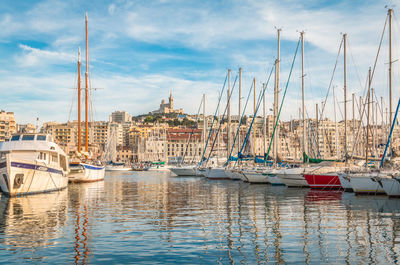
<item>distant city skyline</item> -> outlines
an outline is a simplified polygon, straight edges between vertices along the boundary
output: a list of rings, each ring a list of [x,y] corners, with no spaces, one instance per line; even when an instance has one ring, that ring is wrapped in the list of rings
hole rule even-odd
[[[232,85],[239,67],[243,67],[243,97],[246,97],[254,76],[259,91],[276,57],[276,28],[282,28],[280,89],[284,89],[300,31],[305,30],[306,89],[307,111],[309,117],[315,117],[315,103],[320,103],[324,99],[335,63],[342,33],[348,33],[348,99],[354,91],[359,98],[363,93],[368,67],[373,65],[387,12],[386,5],[394,8],[393,31],[393,60],[399,60],[399,23],[395,1],[247,1],[146,1],[140,2],[124,0],[110,1],[102,0],[88,3],[80,0],[62,1],[39,1],[20,1],[4,4],[0,8],[0,49],[1,55],[0,85],[1,89],[0,108],[15,113],[17,123],[36,123],[36,118],[40,117],[40,122],[53,121],[63,122],[76,119],[75,103],[71,111],[71,104],[76,97],[74,93],[78,47],[84,52],[84,14],[87,9],[89,20],[89,38],[92,87],[103,88],[94,92],[94,120],[108,120],[108,116],[115,110],[124,110],[133,115],[148,113],[158,108],[160,100],[167,98],[172,89],[175,106],[191,114],[196,113],[203,93],[207,94],[207,114],[213,114],[228,68],[232,69]],[[300,75],[300,54],[298,54],[281,119],[297,118],[301,95]],[[388,57],[386,31],[373,85],[378,97],[382,96],[388,101],[387,69]],[[337,102],[342,109],[343,60],[340,54],[333,84],[336,89]],[[400,76],[398,63],[394,63],[394,103],[398,100]],[[272,81],[267,90],[267,109],[272,108]],[[232,114],[237,115],[237,86],[232,98]],[[333,106],[331,98],[327,113],[332,114]],[[340,108],[337,113],[340,119]]]

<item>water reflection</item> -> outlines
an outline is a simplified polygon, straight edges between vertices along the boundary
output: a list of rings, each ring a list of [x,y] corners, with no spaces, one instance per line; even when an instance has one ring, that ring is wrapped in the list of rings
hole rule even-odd
[[[34,197],[29,197],[1,200],[0,247],[5,260],[15,256],[14,262],[19,263],[27,257],[26,248],[30,248],[41,261],[82,264],[101,263],[125,263],[166,264],[185,263],[194,264],[217,263],[225,264],[304,263],[308,264],[323,263],[376,263],[387,264],[399,262],[400,240],[400,199],[389,199],[384,196],[356,196],[351,193],[335,191],[318,191],[262,185],[250,185],[242,182],[222,181],[211,181],[201,178],[171,178],[165,173],[134,172],[108,175],[104,182],[71,185],[64,193],[42,195],[41,203]],[[65,254],[54,256],[48,249],[51,244],[57,245]]]
[[[67,190],[63,190],[58,192],[43,194],[32,195],[28,197],[13,197],[1,196],[0,207],[0,252],[7,255],[0,255],[0,263],[6,262],[11,263],[10,259],[14,259],[15,254],[26,262],[30,260],[35,263],[43,261],[48,258],[35,250],[45,248],[50,249],[56,245],[56,241],[60,236],[60,229],[66,225],[68,204],[67,203]]]

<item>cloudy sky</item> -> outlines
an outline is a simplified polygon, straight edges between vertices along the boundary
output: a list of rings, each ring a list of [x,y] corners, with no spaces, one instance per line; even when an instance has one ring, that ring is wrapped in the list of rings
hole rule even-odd
[[[40,1],[4,1],[0,6],[0,109],[15,112],[18,123],[35,122],[37,116],[42,121],[65,121],[75,119],[76,96],[73,89],[76,85],[76,66],[78,46],[84,51],[84,14],[87,9],[89,20],[89,37],[92,87],[101,89],[94,91],[93,99],[95,120],[107,120],[110,113],[115,110],[125,110],[134,115],[156,110],[162,98],[167,98],[171,90],[174,96],[176,107],[182,107],[186,113],[196,113],[203,93],[207,95],[207,113],[213,113],[228,68],[232,69],[232,80],[236,75],[239,67],[243,67],[243,96],[249,90],[252,78],[256,78],[257,90],[261,87],[276,57],[276,28],[281,28],[281,72],[280,85],[283,93],[299,36],[299,31],[305,30],[305,54],[307,111],[310,117],[315,115],[315,104],[323,101],[328,88],[343,32],[348,34],[348,85],[349,95],[354,92],[357,97],[363,95],[368,68],[373,65],[387,14],[386,5],[394,8],[393,29],[394,59],[394,93],[396,102],[400,94],[399,89],[399,25],[396,2],[368,0],[336,1],[287,0],[275,1],[258,0],[236,1],[212,1],[162,0],[156,1],[126,0],[66,1],[48,0]],[[298,54],[288,89],[288,97],[283,108],[283,118],[298,117],[301,94],[301,66]],[[373,83],[378,98],[388,101],[388,36],[386,31]],[[333,82],[340,107],[337,112],[340,120],[343,109],[343,59],[340,55]],[[333,97],[330,96],[326,114],[333,119]],[[267,107],[272,108],[272,85],[267,88]],[[235,89],[232,99],[236,102],[238,97]],[[236,115],[237,109],[234,103],[232,113]]]

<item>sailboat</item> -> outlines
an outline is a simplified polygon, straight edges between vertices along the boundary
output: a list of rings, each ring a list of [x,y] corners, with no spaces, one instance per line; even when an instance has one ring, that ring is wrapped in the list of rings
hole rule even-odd
[[[78,144],[77,157],[78,161],[74,161],[70,163],[70,173],[68,177],[70,182],[91,182],[103,180],[105,172],[105,168],[100,161],[96,161],[89,158],[88,133],[89,128],[88,123],[88,98],[89,90],[88,69],[89,65],[88,46],[88,25],[87,12],[85,15],[85,24],[86,56],[85,86],[85,151],[86,152],[82,153],[81,146],[81,72],[80,49],[78,55],[78,100]]]
[[[107,164],[105,168],[105,171],[131,171],[133,167],[127,166],[125,162],[119,162],[118,163],[116,154],[117,142],[116,128],[115,126],[111,126],[111,130],[110,135],[107,142],[105,150],[105,160],[103,161],[107,161]]]

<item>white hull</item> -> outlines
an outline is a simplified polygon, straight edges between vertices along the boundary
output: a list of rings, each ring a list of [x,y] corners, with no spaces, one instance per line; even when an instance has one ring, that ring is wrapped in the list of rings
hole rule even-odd
[[[260,171],[244,171],[242,172],[245,177],[245,181],[251,183],[269,183],[267,175]]]
[[[277,176],[282,182],[283,183],[289,187],[309,187],[309,185],[303,175],[304,171],[304,168],[293,168],[289,169],[285,169],[281,171],[282,172],[276,174]]]
[[[105,169],[105,171],[130,171],[133,169],[130,167],[120,167],[110,166],[106,166]]]
[[[230,177],[226,174],[225,173],[225,169],[223,168],[213,168],[209,169],[207,176],[208,179],[230,179]]]
[[[169,170],[178,176],[196,176],[196,168],[193,166],[189,167],[180,167],[170,168]]]
[[[358,173],[356,174],[349,174],[350,178],[350,182],[354,192],[356,193],[363,194],[384,194],[385,192],[384,190],[377,180],[373,178],[377,176],[377,174],[365,173]]]
[[[273,185],[285,185],[282,181],[276,174],[278,171],[276,170],[268,170],[270,171],[266,171],[263,173],[267,174],[267,178],[270,184]]]
[[[243,175],[239,170],[233,169],[227,169],[226,168],[225,173],[231,180],[242,180],[244,179]]]
[[[48,166],[44,163],[33,161],[19,159],[19,160],[12,159],[8,154],[6,159],[1,160],[4,167],[0,168],[0,186],[2,191],[9,196],[16,196],[60,190],[66,188],[68,184],[68,179],[66,173],[64,173],[60,167]]]
[[[196,176],[203,177],[207,177],[208,173],[208,169],[204,168],[196,168]]]
[[[343,189],[348,190],[352,190],[352,186],[350,182],[350,178],[346,175],[348,174],[343,173],[339,173],[338,175],[340,182],[341,185]]]
[[[150,171],[160,171],[165,172],[170,170],[170,166],[152,166],[147,170]]]
[[[105,170],[105,166],[96,166],[83,163],[79,163],[79,170],[74,167],[69,167],[71,168],[71,172],[68,176],[70,182],[89,182],[100,181],[104,179]]]
[[[400,196],[400,179],[392,178],[382,178],[381,181],[382,185],[384,190],[388,196]]]

